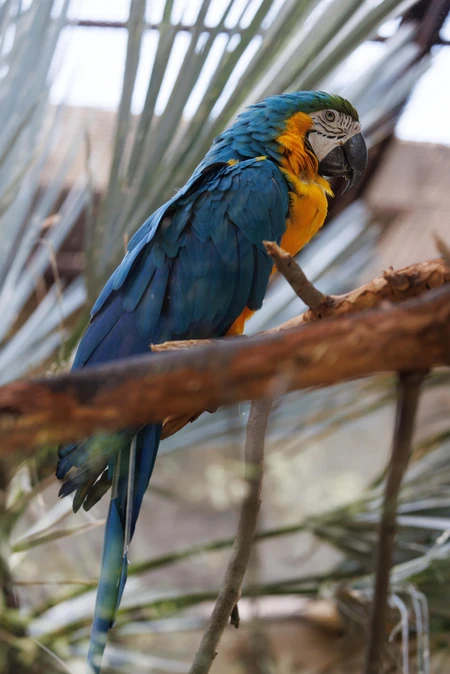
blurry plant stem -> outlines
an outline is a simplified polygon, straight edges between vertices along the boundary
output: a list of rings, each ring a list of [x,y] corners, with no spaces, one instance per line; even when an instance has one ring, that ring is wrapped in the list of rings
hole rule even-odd
[[[62,343],[59,356],[59,365],[65,365],[84,333],[89,323],[89,313],[87,309],[82,309],[75,324],[66,340]]]
[[[449,244],[437,235],[435,234],[434,238],[435,238],[436,245],[440,253],[447,264],[450,265],[450,248]]]
[[[240,597],[242,584],[250,558],[260,505],[260,498],[263,475],[263,467],[265,434],[272,405],[272,401],[268,399],[252,402],[249,416],[245,448],[246,480],[248,487],[248,491],[243,503],[235,539],[231,555],[219,595],[205,632],[202,639],[189,674],[207,674],[217,653],[216,649],[229,619]]]
[[[6,511],[6,499],[8,486],[10,482],[11,467],[6,460],[0,460],[0,622],[7,624],[5,638],[0,638],[0,671],[4,674],[11,674],[15,671],[19,671],[18,653],[12,644],[17,637],[23,637],[25,633],[20,623],[14,625],[15,621],[10,619],[15,615],[15,611],[19,608],[17,599],[14,589],[14,585],[8,563],[9,543],[11,520]]]
[[[234,538],[226,538],[209,543],[196,545],[157,557],[130,565],[128,575],[141,575],[199,555],[224,549],[233,546]],[[33,617],[39,617],[51,608],[59,603],[82,595],[90,591],[93,586],[97,587],[97,581],[89,580],[79,584],[82,586],[61,596],[52,596],[36,606],[31,610],[29,615]],[[311,531],[313,527],[309,522],[305,521],[300,523],[259,532],[254,539],[255,543],[269,539],[292,535],[304,531]],[[314,576],[314,582],[321,582],[325,578]],[[53,581],[37,581],[43,584],[48,583],[53,585]],[[57,584],[64,584],[62,580]],[[345,578],[349,574],[344,574]]]
[[[395,541],[397,504],[402,480],[408,466],[411,454],[411,445],[421,388],[426,372],[413,372],[411,373],[400,373],[398,379],[398,391],[396,417],[392,450],[388,470],[381,520],[376,565],[376,577],[365,663],[364,674],[381,674],[386,627],[385,620],[389,589],[389,577],[392,564]]]
[[[274,660],[271,645],[271,641],[267,632],[267,625],[260,615],[260,606],[256,596],[252,596],[250,602],[250,607],[251,613],[248,638],[244,642],[239,650],[239,661],[243,671],[247,674],[270,674],[273,670],[273,662]],[[253,546],[249,563],[247,576],[249,587],[257,587],[263,585],[261,559],[261,549],[257,546]],[[259,522],[261,527],[261,516],[260,514]]]
[[[16,597],[7,559],[8,557],[8,546],[11,530],[11,519],[8,515],[6,508],[7,491],[10,481],[10,467],[7,460],[0,460],[0,583],[1,593],[0,608],[13,609],[18,608]]]

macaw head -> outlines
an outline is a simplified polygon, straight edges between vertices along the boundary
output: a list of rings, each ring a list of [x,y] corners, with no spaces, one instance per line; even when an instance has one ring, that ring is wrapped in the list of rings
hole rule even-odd
[[[367,164],[367,147],[362,133],[357,111],[348,101],[336,95],[313,91],[302,91],[270,97],[249,107],[240,114],[232,126],[216,138],[211,149],[202,165],[221,160],[240,160],[264,155],[270,158],[297,176],[308,171],[311,166],[314,173],[326,177],[343,177],[346,182],[344,192],[355,186],[362,176]]]
[[[368,156],[366,143],[362,134],[358,114],[354,107],[345,99],[322,92],[298,92],[308,115],[312,121],[311,127],[306,131],[305,142],[319,162],[318,171],[320,175],[332,177],[343,177],[346,181],[344,192],[355,186],[361,178],[367,165]]]

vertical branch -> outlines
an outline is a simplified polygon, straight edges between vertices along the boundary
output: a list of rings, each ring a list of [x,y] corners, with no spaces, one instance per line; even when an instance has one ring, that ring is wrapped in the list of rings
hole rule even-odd
[[[218,598],[191,668],[189,674],[208,674],[216,654],[216,650],[222,634],[233,611],[240,597],[242,583],[249,561],[260,505],[260,497],[263,474],[264,444],[267,424],[273,402],[266,399],[252,403],[248,422],[245,448],[246,480],[248,487],[248,491],[242,506],[238,527],[229,562]]]
[[[398,497],[402,480],[408,465],[411,453],[411,444],[419,398],[421,385],[425,376],[423,372],[401,373],[398,380],[398,394],[395,426],[392,451],[389,466],[380,527],[376,566],[376,576],[374,594],[370,624],[370,630],[366,654],[364,674],[381,674],[382,654],[385,638],[385,617],[389,588],[389,579],[394,550],[396,529],[396,517]]]

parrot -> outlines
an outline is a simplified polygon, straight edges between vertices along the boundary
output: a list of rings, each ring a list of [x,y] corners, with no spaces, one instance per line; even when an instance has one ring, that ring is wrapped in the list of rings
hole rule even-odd
[[[367,165],[368,151],[356,109],[343,97],[320,91],[299,91],[272,96],[243,110],[232,125],[215,138],[207,154],[181,189],[147,219],[130,240],[125,256],[107,282],[92,309],[89,324],[79,344],[73,363],[74,370],[151,352],[151,345],[171,340],[206,339],[242,335],[246,321],[261,307],[274,266],[262,242],[274,241],[293,256],[322,228],[333,193],[327,178],[344,178],[344,192],[358,184]],[[128,554],[142,502],[151,477],[161,437],[162,423],[124,429],[116,434],[99,433],[79,443],[59,447],[56,476],[63,481],[59,496],[73,495],[73,511],[91,508],[111,488],[111,496],[105,530],[101,567],[88,652],[88,672],[99,674],[109,631],[113,625],[127,579]]]

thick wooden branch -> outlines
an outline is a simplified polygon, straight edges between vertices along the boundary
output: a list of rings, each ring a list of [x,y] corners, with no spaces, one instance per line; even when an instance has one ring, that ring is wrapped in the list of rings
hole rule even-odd
[[[314,308],[267,332],[277,332],[281,330],[292,329],[325,318],[347,315],[376,307],[387,301],[394,303],[423,294],[427,290],[438,287],[450,281],[450,263],[445,259],[437,259],[409,266],[395,272],[391,269],[368,283],[348,293],[338,296],[327,296],[319,292],[308,280],[293,258],[275,244],[266,242],[266,248],[276,263],[278,269],[305,303]],[[162,438],[167,438],[198,417],[201,411],[194,415],[186,414],[181,416],[173,415],[163,421]],[[186,349],[201,345],[212,344],[212,340],[190,340],[186,341],[167,342],[159,345],[152,345],[153,351],[166,351]]]
[[[153,354],[40,380],[16,382],[0,388],[0,450],[4,453],[18,448],[29,450],[38,444],[77,440],[99,430],[110,431],[163,419],[172,415],[193,414],[228,403],[257,399],[275,392],[330,385],[347,380],[380,372],[417,370],[450,364],[450,286],[429,292],[417,299],[394,306],[390,305],[352,316],[305,325],[289,322],[290,329],[248,338],[227,339],[186,351]]]

